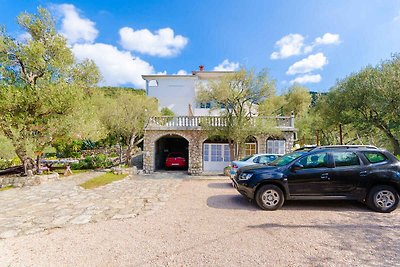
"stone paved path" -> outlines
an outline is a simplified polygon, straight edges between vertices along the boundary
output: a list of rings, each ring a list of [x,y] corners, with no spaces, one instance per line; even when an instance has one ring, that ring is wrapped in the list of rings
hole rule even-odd
[[[0,238],[7,238],[15,236],[32,234],[48,229],[64,227],[111,219],[122,219],[135,217],[140,214],[154,212],[167,201],[170,195],[179,185],[183,177],[178,175],[178,179],[168,179],[172,175],[165,174],[154,176],[129,176],[123,180],[117,181],[99,188],[88,190],[81,188],[79,184],[94,177],[104,174],[100,172],[90,172],[71,176],[62,180],[36,186],[0,191]]]

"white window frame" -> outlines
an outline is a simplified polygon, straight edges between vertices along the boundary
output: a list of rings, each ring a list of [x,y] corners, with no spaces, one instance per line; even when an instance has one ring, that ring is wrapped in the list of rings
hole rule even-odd
[[[286,140],[267,140],[267,153],[274,154],[285,154],[286,150]]]

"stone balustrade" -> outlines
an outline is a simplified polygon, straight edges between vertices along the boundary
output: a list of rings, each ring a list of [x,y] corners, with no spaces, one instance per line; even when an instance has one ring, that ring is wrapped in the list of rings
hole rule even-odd
[[[216,127],[222,127],[226,126],[226,121],[224,117],[214,116],[161,116],[157,117],[151,117],[146,127],[146,130],[201,130],[203,126]],[[275,121],[277,128],[281,129],[290,130],[294,130],[294,116],[277,116],[263,117],[255,117],[251,120],[254,124],[259,123],[272,123]]]

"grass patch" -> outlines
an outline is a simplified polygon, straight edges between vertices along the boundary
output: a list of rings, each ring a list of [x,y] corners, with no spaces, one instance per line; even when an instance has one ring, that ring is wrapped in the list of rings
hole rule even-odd
[[[91,189],[105,185],[118,180],[124,179],[127,175],[128,174],[121,174],[107,173],[89,180],[79,185],[85,189]]]
[[[0,188],[0,191],[3,191],[8,190],[13,188],[15,187],[11,185],[9,186],[5,186],[7,187]]]
[[[77,170],[72,170],[73,174],[73,175],[83,173],[90,171],[92,170],[89,169],[81,169]],[[65,171],[65,168],[59,169],[58,168],[53,170],[59,174],[59,175],[63,176]],[[67,176],[71,175],[72,174],[67,174]]]

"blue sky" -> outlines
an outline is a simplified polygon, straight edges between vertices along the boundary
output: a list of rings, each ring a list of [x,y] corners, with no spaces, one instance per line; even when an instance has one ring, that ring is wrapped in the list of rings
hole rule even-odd
[[[34,12],[39,5],[50,9],[57,18],[58,31],[66,36],[77,59],[92,58],[99,66],[104,78],[103,84],[112,85],[142,87],[141,74],[158,73],[176,74],[189,73],[204,64],[206,70],[232,70],[240,67],[253,68],[257,70],[268,69],[270,74],[277,82],[278,91],[282,91],[296,81],[315,91],[327,91],[336,81],[369,64],[375,65],[382,59],[390,58],[391,53],[400,52],[400,1],[351,1],[347,0],[339,1],[271,1],[264,0],[240,1],[214,1],[210,0],[188,1],[46,1],[0,0],[0,24],[6,26],[8,32],[18,38],[25,38],[24,34],[17,26],[15,17],[22,11]]]

